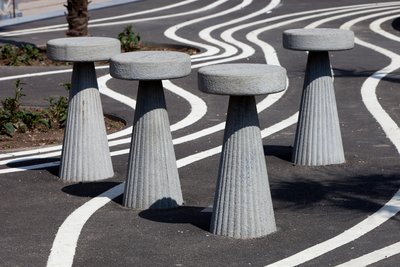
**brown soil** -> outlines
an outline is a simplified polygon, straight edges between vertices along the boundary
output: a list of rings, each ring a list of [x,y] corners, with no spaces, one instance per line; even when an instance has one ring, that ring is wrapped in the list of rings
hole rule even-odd
[[[23,133],[16,132],[13,137],[9,137],[4,135],[0,135],[0,151],[9,150],[19,150],[24,148],[37,147],[61,144],[63,139],[64,129],[58,129],[54,128],[46,131],[42,131],[36,130]],[[116,132],[124,128],[125,124],[122,120],[114,117],[109,116],[105,116],[105,121],[107,133],[108,134]]]

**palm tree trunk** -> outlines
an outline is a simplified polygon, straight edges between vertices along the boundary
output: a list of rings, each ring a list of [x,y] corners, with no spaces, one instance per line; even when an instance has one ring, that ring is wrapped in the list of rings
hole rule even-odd
[[[88,22],[89,18],[88,11],[88,6],[90,2],[87,0],[68,0],[65,6],[67,8],[68,12],[66,16],[69,28],[65,35],[72,36],[88,36]]]

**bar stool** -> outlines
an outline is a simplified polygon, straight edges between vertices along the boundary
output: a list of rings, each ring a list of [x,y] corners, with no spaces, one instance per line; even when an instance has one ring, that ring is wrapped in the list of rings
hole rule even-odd
[[[354,47],[354,34],[352,31],[337,29],[324,29],[296,29],[284,31],[283,36],[283,46],[288,49],[304,51],[309,51],[299,115],[294,145],[293,158],[294,163],[300,165],[314,166],[345,163],[345,160],[335,96],[331,69],[328,51],[337,51],[351,49]]]
[[[191,70],[190,57],[184,53],[168,51],[150,51],[146,52],[137,52],[125,53],[112,57],[110,64],[110,72],[113,78],[129,80],[139,80],[136,109],[134,119],[131,146],[130,150],[128,172],[123,200],[123,205],[130,208],[139,209],[165,209],[174,208],[181,205],[183,201],[170,128],[162,83],[162,79],[171,79],[183,77],[189,75]]]
[[[69,93],[69,101],[68,116],[64,136],[59,175],[62,180],[74,182],[89,181],[96,181],[112,177],[114,174],[108,143],[104,121],[103,112],[94,64],[95,61],[108,61],[112,55],[120,54],[120,43],[117,39],[101,37],[77,37],[75,38],[63,38],[50,40],[47,44],[47,55],[52,60],[58,61],[73,62],[73,68],[71,85],[71,89]]]
[[[210,230],[213,234],[243,239],[260,237],[276,231],[276,228],[267,172],[255,100],[255,95],[275,93],[285,89],[286,81],[286,71],[283,67],[261,64],[222,64],[200,68],[198,74],[198,88],[205,93],[230,96],[221,157],[220,162]]]

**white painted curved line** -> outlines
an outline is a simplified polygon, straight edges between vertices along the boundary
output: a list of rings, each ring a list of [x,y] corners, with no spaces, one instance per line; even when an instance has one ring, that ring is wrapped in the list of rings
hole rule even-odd
[[[345,263],[335,266],[338,267],[352,267],[367,266],[372,264],[389,258],[395,255],[400,254],[400,241],[389,246],[387,246],[383,248],[369,253],[357,258],[351,260]]]
[[[164,88],[181,97],[188,101],[191,107],[190,113],[183,119],[171,126],[171,131],[175,131],[186,127],[195,123],[201,119],[206,114],[207,110],[207,106],[205,102],[199,97],[179,87],[168,80],[164,80],[163,83]]]
[[[386,7],[382,8],[378,8],[371,10],[365,10],[361,11],[353,12],[346,14],[339,15],[324,19],[317,21],[306,26],[305,28],[315,28],[325,23],[333,20],[337,20],[346,17],[351,16],[358,15],[370,12],[374,12],[374,14],[372,14],[372,17],[378,16],[382,16],[380,14],[384,15],[393,13],[398,12],[400,11],[398,10],[393,10],[393,7]],[[376,12],[384,10],[386,10],[389,9],[391,10],[388,12],[376,13]]]
[[[388,202],[379,210],[361,222],[341,234],[334,237],[300,252],[292,256],[269,265],[266,267],[283,267],[296,266],[318,257],[338,247],[342,246],[351,242],[371,231],[393,217],[393,215],[400,211],[400,191],[398,191],[392,199]]]
[[[224,32],[224,40],[235,45],[243,50],[241,54],[225,59],[223,59],[197,64],[192,65],[193,68],[198,68],[209,65],[214,64],[219,64],[247,58],[254,54],[255,50],[248,45],[233,38],[231,33],[252,26],[269,23],[273,21],[279,20],[296,16],[301,16],[301,17],[280,22],[255,30],[254,34],[258,35],[260,31],[261,32],[273,29],[297,22],[298,22],[324,16],[332,15],[337,13],[348,12],[352,10],[363,9],[372,9],[377,10],[379,6],[379,8],[384,8],[387,6],[398,6],[400,3],[393,2],[389,2],[389,3],[361,5],[343,7],[329,8],[307,11],[300,12],[283,15],[278,16],[242,25],[232,28]]]
[[[396,15],[389,16],[373,21],[370,25],[370,29],[375,32],[387,38],[397,42],[400,42],[400,37],[384,30],[381,28],[381,24],[389,20],[396,18],[398,18],[400,14],[394,14]],[[399,11],[400,13],[400,10]]]
[[[253,0],[242,0],[241,3],[229,9],[216,13],[206,16],[190,20],[173,26],[164,31],[164,35],[169,38],[176,41],[190,45],[203,48],[209,53],[216,54],[221,50],[214,46],[209,45],[198,42],[191,41],[182,37],[180,37],[175,33],[181,28],[189,26],[202,21],[226,15],[240,10],[251,4]]]
[[[50,255],[47,262],[47,266],[50,267],[72,266],[76,248],[76,246],[81,230],[86,222],[96,211],[121,194],[124,188],[124,183],[122,183],[101,194],[97,197],[92,199],[76,210],[65,220],[59,229],[53,244]]]
[[[40,155],[40,154],[54,151],[59,150],[61,149],[61,145],[56,145],[58,146],[52,146],[43,148],[39,148],[21,151],[9,152],[0,154],[0,159],[10,158],[14,158],[16,157],[29,155],[33,154],[37,154]]]
[[[221,34],[222,39],[228,43],[235,43],[231,42],[233,33],[248,27],[254,26],[286,18],[303,15],[321,12],[335,11],[331,14],[342,12],[349,12],[345,9],[362,9],[382,7],[388,5],[398,5],[398,2],[388,2],[388,3],[360,5],[341,7],[329,8],[307,11],[300,12],[283,15],[278,16],[245,24],[229,29],[225,31]],[[227,23],[231,24],[231,21],[225,23],[219,24],[205,29],[200,32],[200,37],[205,40],[212,43],[215,39],[210,36],[210,31],[214,30],[216,26],[218,28],[223,27]],[[209,57],[197,59],[192,61],[194,62],[202,60],[208,60],[218,58],[231,56],[233,54],[233,50],[225,47],[226,52],[224,54],[213,57]],[[271,1],[271,3],[266,7],[261,10],[265,13],[278,5],[280,1]],[[205,55],[202,53],[192,57],[195,58]],[[248,54],[243,56],[234,59],[241,59],[250,55]],[[314,17],[305,17],[307,18],[301,18],[299,21],[312,18]],[[267,28],[259,29],[260,32],[271,28]],[[250,15],[244,17],[248,18],[253,17],[253,13]],[[219,61],[211,63],[214,64],[224,62],[222,61]],[[205,51],[207,55],[211,53],[210,51]],[[259,13],[255,11],[254,15],[259,15]],[[296,22],[297,20],[293,21],[288,23]],[[224,44],[218,43],[222,46]],[[324,15],[320,14],[319,17]],[[182,42],[186,43],[183,39]],[[195,65],[194,67],[200,67]],[[327,15],[331,13],[325,14]]]
[[[399,4],[395,2],[389,2],[376,5],[374,4],[361,5],[342,7],[328,8],[316,10],[306,11],[282,15],[241,25],[227,30],[222,33],[221,38],[227,43],[218,42],[225,50],[225,52],[219,55],[208,57],[195,58],[203,55],[203,53],[192,57],[197,59],[194,59],[193,62],[222,58],[231,56],[237,52],[237,50],[228,44],[233,44],[245,51],[247,51],[241,54],[234,58],[230,58],[226,60],[221,60],[212,62],[208,62],[204,64],[193,65],[193,68],[196,68],[212,64],[217,64],[245,58],[251,56],[254,52],[252,48],[243,43],[236,40],[232,37],[234,33],[238,31],[243,29],[261,24],[263,24],[282,19],[296,16],[309,14],[321,12],[335,11],[331,14],[342,12],[348,12],[347,8],[352,10],[357,9],[376,8],[382,6]],[[273,1],[265,8],[264,13],[265,13],[278,5],[280,3],[277,1]],[[205,40],[209,42],[213,43],[215,39],[211,39],[209,38],[206,31],[201,37]],[[208,51],[206,50],[205,54],[214,54],[215,52]],[[299,21],[312,18],[312,16],[310,17],[302,18],[298,20]],[[259,31],[265,31],[271,29],[267,27]],[[214,26],[219,28],[224,23]],[[186,43],[183,39],[179,41]],[[297,20],[293,21],[288,23],[296,22]],[[320,14],[319,16],[324,16]],[[191,40],[190,42],[186,44],[190,44]]]
[[[387,137],[394,145],[400,154],[400,129],[396,123],[387,113],[382,107],[379,102],[376,95],[376,89],[381,79],[382,79],[390,73],[400,68],[400,56],[393,52],[375,45],[368,43],[355,37],[355,43],[375,51],[391,59],[391,63],[384,68],[376,72],[365,81],[361,89],[362,98],[365,105],[368,110],[381,126]],[[349,29],[356,23],[379,16],[395,13],[397,11],[389,12],[383,12],[378,14],[374,14],[353,20],[343,24],[341,28],[345,29]]]
[[[289,257],[269,265],[266,267],[291,266],[296,266],[313,259],[355,240],[378,227],[389,219],[396,215],[400,210],[400,189],[382,208],[361,222],[340,234],[332,238],[293,255]],[[397,125],[383,109],[378,102],[375,92],[377,86],[381,79],[385,77],[388,73],[392,72],[400,67],[400,56],[392,52],[377,46],[368,43],[355,37],[355,42],[358,44],[378,52],[390,58],[392,62],[389,66],[375,73],[366,80],[362,86],[361,91],[364,103],[369,111],[381,126],[387,136],[395,146],[400,154],[400,131]],[[340,27],[343,29],[349,29],[355,24],[365,20],[395,12],[396,11],[389,11],[357,18],[347,22]]]
[[[223,57],[228,57],[235,54],[238,50],[234,46],[227,44],[229,43],[224,43],[212,37],[211,33],[217,29],[224,27],[244,21],[266,13],[277,7],[280,3],[280,0],[272,0],[268,5],[261,9],[257,11],[247,15],[222,23],[209,27],[204,29],[199,32],[199,37],[204,40],[215,45],[219,46],[224,48],[225,52],[221,55],[213,56],[218,52],[212,51],[206,51],[202,53],[192,56],[192,63],[200,60],[204,61],[205,60],[210,60]],[[224,38],[224,33],[220,36]]]

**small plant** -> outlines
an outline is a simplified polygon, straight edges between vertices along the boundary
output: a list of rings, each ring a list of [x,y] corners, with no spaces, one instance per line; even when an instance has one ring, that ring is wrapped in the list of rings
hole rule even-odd
[[[55,97],[51,97],[47,100],[49,101],[48,113],[50,118],[51,124],[52,127],[54,124],[58,124],[58,127],[61,128],[65,127],[66,122],[67,118],[68,104],[68,98],[63,96],[61,96],[57,99],[53,98]]]
[[[122,49],[126,52],[134,51],[140,49],[141,47],[140,38],[139,34],[133,31],[133,29],[132,25],[128,25],[122,32],[118,34],[118,39],[120,40]]]
[[[18,79],[15,84],[15,93],[14,97],[8,97],[1,101],[2,107],[0,110],[0,134],[5,135],[12,137],[15,133],[17,131],[24,133],[29,130],[40,128],[40,125],[44,126],[47,130],[50,126],[49,121],[46,115],[40,112],[36,112],[25,110],[20,108],[21,104],[21,98],[26,95],[21,91],[23,90],[22,83]]]
[[[36,47],[30,44],[23,45],[19,47],[8,44],[5,45],[0,48],[0,59],[3,60],[5,65],[15,66],[24,65],[31,65],[31,62],[36,60],[41,61],[45,60],[40,50]]]
[[[57,99],[53,97],[48,97],[49,105],[47,109],[47,113],[50,119],[51,126],[57,125],[58,128],[64,128],[66,124],[68,112],[68,97],[62,96],[61,96]],[[71,87],[71,83],[61,83],[60,85],[64,87],[65,90],[69,91]]]
[[[26,56],[29,60],[43,60],[43,56],[40,50],[36,47],[30,44],[25,44],[27,45],[22,45],[20,49],[22,50],[22,51]]]
[[[23,88],[22,85],[24,84],[19,80],[17,80],[15,84],[15,92],[14,97],[6,97],[1,103],[3,107],[4,112],[8,113],[10,117],[12,122],[16,122],[17,118],[17,113],[19,112],[21,103],[20,102],[21,98],[26,95],[22,92]]]

